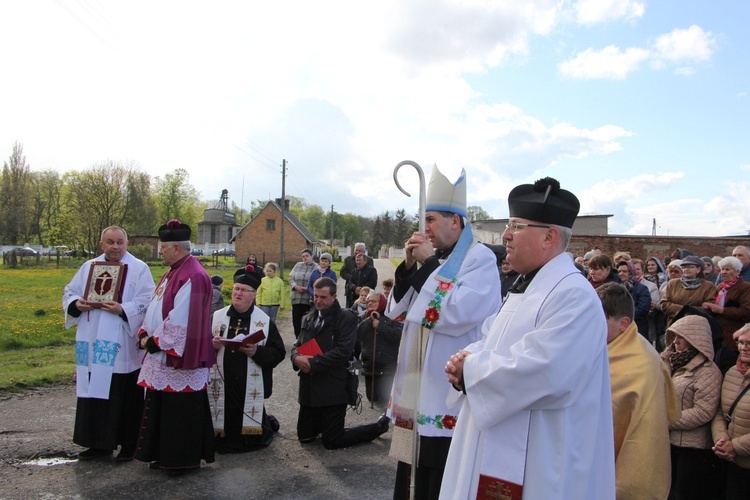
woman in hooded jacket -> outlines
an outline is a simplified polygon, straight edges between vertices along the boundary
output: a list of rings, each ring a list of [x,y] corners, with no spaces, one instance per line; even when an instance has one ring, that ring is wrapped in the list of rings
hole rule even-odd
[[[714,443],[713,450],[717,457],[726,461],[726,485],[725,498],[729,500],[747,499],[750,491],[750,395],[746,389],[750,384],[750,323],[739,329],[737,343],[740,353],[735,366],[728,370],[721,388],[721,404],[712,424],[712,431]]]
[[[644,271],[644,278],[655,284],[659,289],[667,280],[666,269],[661,260],[656,257],[649,257],[646,262],[646,268]]]
[[[669,498],[673,500],[710,498],[710,475],[714,458],[712,451],[711,424],[718,406],[722,379],[722,373],[712,360],[714,355],[711,332],[708,320],[698,315],[689,315],[676,321],[666,330],[667,349],[660,355],[670,371],[681,410],[681,418],[670,426],[670,436],[672,464],[672,480]]]
[[[364,320],[359,324],[357,336],[361,346],[361,357],[365,378],[367,400],[374,402],[387,403],[388,401],[395,373],[403,324],[393,320],[384,315],[387,302],[384,296],[376,291],[371,291],[367,298],[367,309]]]

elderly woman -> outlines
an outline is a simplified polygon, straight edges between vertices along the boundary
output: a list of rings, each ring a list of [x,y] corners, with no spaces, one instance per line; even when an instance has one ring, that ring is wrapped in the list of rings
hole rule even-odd
[[[616,271],[610,258],[604,254],[603,254],[592,257],[588,262],[589,270],[588,280],[596,289],[603,284],[609,282],[615,282],[620,283],[620,279]]]
[[[725,498],[732,500],[747,499],[750,495],[750,394],[746,394],[750,385],[750,325],[745,325],[737,332],[738,336],[737,344],[740,354],[735,366],[728,371],[721,388],[721,401],[719,409],[712,423],[712,431],[714,443],[713,452],[720,458],[727,461]]]
[[[705,302],[714,302],[716,297],[716,288],[713,284],[703,279],[703,261],[694,256],[688,256],[681,260],[682,278],[678,279],[670,279],[660,302],[660,307],[667,317],[667,326],[671,324],[675,317],[685,305],[701,308]]]
[[[308,248],[301,251],[301,257],[302,261],[295,264],[289,275],[288,280],[290,286],[290,290],[292,309],[292,322],[295,338],[299,337],[302,319],[309,310],[312,299],[308,291],[308,286],[311,275],[316,266],[313,260],[312,253]]]
[[[393,320],[384,315],[387,302],[385,296],[373,290],[367,297],[366,302],[367,306],[366,317],[359,325],[357,335],[361,345],[361,356],[365,378],[367,399],[373,402],[379,402],[385,405],[388,401],[395,373],[403,324]]]
[[[331,254],[326,252],[321,254],[319,260],[319,264],[313,270],[310,276],[307,287],[310,299],[312,301],[314,296],[313,285],[318,278],[325,277],[331,278],[335,283],[337,280],[337,275],[330,267],[332,260]]]
[[[670,426],[670,434],[672,465],[672,482],[669,498],[677,500],[693,498],[698,499],[710,498],[709,491],[706,491],[709,481],[708,476],[713,458],[711,451],[711,423],[718,406],[722,375],[719,369],[712,361],[714,354],[710,327],[707,319],[698,315],[690,315],[677,320],[666,331],[668,348],[660,355],[670,370],[677,398],[681,407],[681,418]]]
[[[739,275],[742,265],[741,261],[734,257],[725,257],[719,263],[722,282],[716,288],[717,294],[714,302],[704,302],[702,307],[713,314],[723,331],[724,336],[723,345],[735,351],[736,344],[732,335],[750,320],[750,284],[742,279]]]

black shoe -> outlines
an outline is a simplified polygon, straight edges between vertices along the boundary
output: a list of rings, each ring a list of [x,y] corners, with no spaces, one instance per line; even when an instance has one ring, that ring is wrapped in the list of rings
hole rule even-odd
[[[182,476],[198,471],[201,467],[190,467],[192,468],[172,469],[166,470],[167,475],[171,477],[177,477]]]
[[[389,430],[389,426],[391,421],[389,417],[385,414],[382,414],[377,421],[379,435],[381,435],[385,433]]]
[[[90,448],[78,454],[78,460],[83,461],[92,460],[101,457],[112,454],[112,450],[101,449],[95,448]]]
[[[153,461],[149,463],[149,469],[156,470],[160,469],[160,462],[158,461]]]
[[[134,460],[135,450],[130,448],[126,448],[122,447],[120,451],[115,458],[116,462],[126,462]]]

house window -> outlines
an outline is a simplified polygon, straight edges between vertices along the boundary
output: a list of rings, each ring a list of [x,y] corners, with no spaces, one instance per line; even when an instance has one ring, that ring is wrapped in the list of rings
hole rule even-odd
[[[266,222],[266,230],[275,230],[275,222],[277,222],[273,219],[267,219]]]

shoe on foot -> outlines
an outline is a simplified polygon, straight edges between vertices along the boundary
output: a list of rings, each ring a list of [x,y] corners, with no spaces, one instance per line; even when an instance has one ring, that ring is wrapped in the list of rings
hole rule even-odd
[[[101,449],[95,448],[90,448],[78,454],[78,459],[82,461],[91,460],[108,455],[112,455],[112,450]]]
[[[385,414],[382,414],[377,421],[378,429],[380,434],[384,434],[385,433],[389,430],[389,426],[391,421],[389,417]]]

